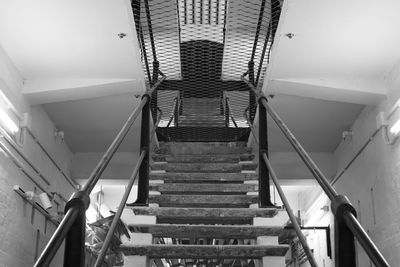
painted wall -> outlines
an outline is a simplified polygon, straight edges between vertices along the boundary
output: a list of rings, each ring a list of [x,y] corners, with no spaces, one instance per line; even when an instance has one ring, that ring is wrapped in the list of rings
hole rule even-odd
[[[399,229],[400,221],[400,139],[392,145],[386,145],[381,130],[334,186],[340,194],[347,195],[358,213],[359,220],[372,239],[392,266],[398,266],[400,259],[400,233]],[[387,80],[389,91],[387,99],[383,101],[376,107],[366,107],[362,112],[352,127],[354,134],[353,138],[342,141],[335,152],[338,163],[338,170],[342,170],[377,128],[376,118],[379,112],[388,113],[400,96],[400,73],[398,65],[389,76]],[[358,266],[372,266],[363,249],[357,244]],[[319,220],[319,223],[333,225],[332,216],[328,214]],[[334,266],[332,262],[327,260],[325,256],[319,250],[319,261],[325,261],[325,266]],[[392,118],[391,123],[400,117],[400,111],[396,110]],[[320,201],[321,205],[324,205],[324,201]],[[313,239],[319,238],[315,235]]]
[[[38,186],[22,172],[16,166],[6,155],[0,152],[0,266],[14,266],[19,267],[32,266],[41,251],[55,229],[55,225],[29,204],[13,190],[14,185],[18,185],[25,191],[33,191],[38,194],[42,192]],[[54,125],[42,108],[38,106],[30,107],[21,94],[23,79],[0,46],[0,88],[13,104],[18,113],[28,112],[32,118],[31,129],[36,136],[63,170],[68,174],[71,166],[72,154],[66,144],[54,138]],[[68,199],[74,189],[57,170],[29,135],[24,134],[24,142],[20,148],[49,182],[49,186],[35,173],[32,178],[47,191],[52,192],[56,191]],[[57,197],[58,207],[53,200],[53,208],[48,212],[55,216],[58,210],[63,211],[64,203],[61,198]],[[61,251],[53,262],[52,266],[61,266],[62,252]],[[25,161],[19,158],[23,165],[29,168]],[[7,144],[0,137],[2,143]]]

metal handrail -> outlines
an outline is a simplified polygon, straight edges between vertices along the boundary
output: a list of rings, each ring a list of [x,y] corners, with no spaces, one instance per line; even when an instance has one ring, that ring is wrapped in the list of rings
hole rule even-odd
[[[293,134],[277,114],[268,103],[264,94],[256,89],[251,83],[242,76],[241,79],[253,90],[260,102],[265,108],[267,112],[274,121],[278,127],[288,140],[299,155],[307,167],[311,172],[324,191],[332,202],[335,217],[337,216],[336,211],[341,208],[343,208],[343,213],[339,215],[343,217],[344,222],[358,241],[374,264],[379,267],[382,266],[389,266],[389,264],[378,249],[350,210],[354,209],[345,197],[339,195],[335,189],[330,184],[328,180]]]
[[[170,117],[170,118],[166,127],[168,128],[172,122],[172,121],[174,117],[174,112],[176,107],[178,103],[178,97],[175,97],[174,99],[174,103]]]
[[[176,96],[174,99],[174,104],[172,109],[170,118],[166,127],[170,127],[171,124],[173,119],[175,118],[175,114],[177,109],[179,110],[181,100],[180,100],[179,96]],[[176,121],[175,124],[176,126]]]
[[[95,267],[101,267],[102,264],[106,253],[108,249],[115,230],[118,224],[118,222],[121,216],[124,209],[132,188],[135,181],[141,165],[146,153],[146,151],[142,151],[140,155],[139,159],[133,172],[129,179],[129,182],[126,188],[118,209],[114,217],[110,227],[108,231],[102,247],[99,254],[94,266]]]
[[[119,147],[127,135],[134,122],[146,104],[150,103],[151,94],[161,82],[165,80],[166,77],[164,77],[153,85],[151,89],[144,94],[140,103],[133,111],[113,141],[92,172],[87,182],[80,191],[74,193],[67,205],[69,208],[60,224],[57,228],[38,259],[34,266],[37,267],[48,266],[64,240],[81,213],[86,209],[90,202],[89,195],[97,183],[105,169],[106,168]]]
[[[309,262],[312,267],[316,267],[318,266],[314,257],[308,245],[305,237],[301,230],[300,226],[297,220],[283,191],[280,185],[275,172],[270,163],[266,154],[267,153],[263,153],[262,155],[265,163],[269,171],[269,174],[273,181],[280,197],[283,203],[286,208],[287,213],[292,223],[294,230],[295,230],[301,244],[302,244],[304,251],[307,256]]]
[[[233,112],[229,112],[231,113],[229,114],[232,121],[236,129],[237,127],[238,129],[238,126],[233,116]],[[229,97],[224,98],[226,99],[226,101],[227,107],[229,111],[232,111],[230,104],[230,100]]]
[[[157,119],[157,120],[154,124],[152,129],[150,133],[150,139],[152,139],[155,133],[159,123],[161,120],[163,113],[162,111],[158,106],[157,109],[159,112]]]
[[[256,133],[255,132],[255,128],[253,124],[252,124],[248,115],[247,116],[247,112],[250,108],[250,106],[248,106],[245,110],[243,114],[244,118],[245,118],[248,125],[249,125],[250,129],[255,141],[256,141],[257,144],[259,144],[259,141]]]

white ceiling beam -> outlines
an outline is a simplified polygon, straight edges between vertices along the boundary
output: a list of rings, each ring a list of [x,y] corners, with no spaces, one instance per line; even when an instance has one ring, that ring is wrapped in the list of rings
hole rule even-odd
[[[144,82],[136,79],[87,79],[81,78],[83,79],[49,79],[25,80],[22,92],[31,104],[45,104],[50,103],[92,98],[128,93],[136,94],[141,94],[144,90]]]
[[[373,80],[351,79],[341,79],[309,78],[281,78],[279,79],[273,79],[266,83],[265,82],[264,91],[268,94],[283,94],[307,97],[318,99],[367,105],[376,105],[386,97],[387,93],[387,88],[380,82]]]

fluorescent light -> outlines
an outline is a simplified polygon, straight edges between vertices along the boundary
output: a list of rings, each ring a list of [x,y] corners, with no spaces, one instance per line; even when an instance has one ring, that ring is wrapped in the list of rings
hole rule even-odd
[[[15,133],[19,131],[19,127],[17,125],[9,116],[4,110],[0,109],[0,121],[10,132],[14,134]]]
[[[392,134],[397,136],[400,132],[400,118],[390,129],[390,133],[392,133]]]

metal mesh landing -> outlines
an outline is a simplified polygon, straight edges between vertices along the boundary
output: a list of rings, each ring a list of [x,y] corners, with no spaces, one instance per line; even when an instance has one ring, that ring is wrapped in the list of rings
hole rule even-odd
[[[141,46],[143,66],[147,75],[148,84],[154,84],[161,75],[166,75],[166,79],[158,88],[152,99],[153,119],[158,114],[161,118],[157,132],[161,140],[200,141],[230,141],[247,139],[250,124],[254,118],[256,106],[255,97],[240,77],[248,75],[250,81],[260,89],[265,71],[269,61],[269,56],[280,13],[280,2],[276,0],[139,0],[133,0],[132,5],[139,41]]]

